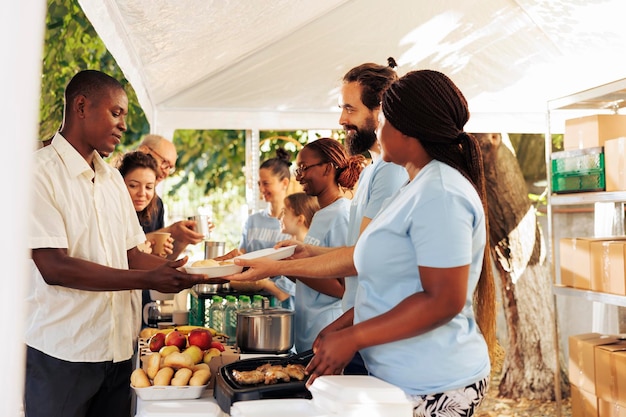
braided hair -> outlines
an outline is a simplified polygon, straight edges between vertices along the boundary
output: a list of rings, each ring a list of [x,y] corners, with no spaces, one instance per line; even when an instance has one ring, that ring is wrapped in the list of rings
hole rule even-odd
[[[410,71],[389,87],[383,96],[382,110],[387,121],[402,133],[419,141],[424,149],[432,158],[447,164],[456,169],[473,184],[483,204],[485,218],[487,239],[481,274],[474,296],[474,302],[478,324],[489,347],[490,355],[493,360],[497,347],[495,335],[495,286],[491,268],[486,184],[481,149],[475,137],[463,130],[470,116],[467,100],[455,84],[444,74],[431,70]]]
[[[332,163],[336,170],[335,181],[338,185],[347,190],[352,190],[357,183],[361,172],[365,164],[365,159],[363,155],[349,155],[343,145],[338,141],[332,138],[320,138],[304,146],[318,154],[322,161]]]

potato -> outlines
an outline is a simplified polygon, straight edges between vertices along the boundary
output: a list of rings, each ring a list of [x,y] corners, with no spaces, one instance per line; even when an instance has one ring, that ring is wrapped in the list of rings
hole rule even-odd
[[[186,368],[192,369],[195,364],[192,357],[187,354],[178,352],[173,352],[165,357],[163,360],[163,366],[171,367],[175,369]]]
[[[172,386],[183,386],[187,385],[189,381],[193,374],[193,370],[186,368],[182,368],[177,371],[176,372],[170,383],[171,383]]]
[[[159,352],[154,352],[142,358],[143,363],[143,367],[149,379],[154,379],[156,375],[160,368],[161,362],[161,356]]]
[[[136,368],[132,373],[130,379],[132,386],[136,388],[141,388],[150,387],[151,385],[150,381],[144,370],[140,368]]]
[[[169,367],[162,367],[158,372],[155,377],[153,381],[154,382],[154,386],[166,386],[170,385],[171,380],[174,374],[174,369]]]
[[[211,376],[211,372],[210,369],[199,369],[193,373],[193,375],[189,381],[189,385],[192,386],[201,386],[207,384]]]

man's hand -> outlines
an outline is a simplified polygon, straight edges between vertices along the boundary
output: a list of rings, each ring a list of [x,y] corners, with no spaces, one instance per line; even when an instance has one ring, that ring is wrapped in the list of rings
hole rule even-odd
[[[196,284],[203,283],[209,279],[207,275],[203,274],[190,274],[184,271],[183,266],[189,261],[187,256],[177,260],[168,262],[151,271],[151,283],[150,288],[164,293],[176,293],[189,288]]]

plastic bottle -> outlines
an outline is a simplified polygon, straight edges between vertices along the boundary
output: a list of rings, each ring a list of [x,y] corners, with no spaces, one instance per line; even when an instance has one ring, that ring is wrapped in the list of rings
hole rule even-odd
[[[210,327],[210,316],[211,312],[210,309],[212,301],[211,298],[205,298],[204,303],[203,322],[200,324],[207,327]]]
[[[218,333],[225,333],[225,326],[224,313],[223,298],[217,295],[213,295],[211,305],[209,309],[210,316],[210,320],[209,324],[211,328],[215,329]]]
[[[252,303],[252,308],[262,308],[263,306],[263,296],[258,294],[254,295],[253,294]]]
[[[226,295],[226,304],[224,308],[224,313],[225,329],[224,333],[228,336],[228,344],[234,343],[236,338],[237,316],[237,309],[238,309],[236,296],[231,295]]]
[[[243,295],[239,296],[238,306],[238,310],[244,310],[252,308],[250,297],[247,295]]]

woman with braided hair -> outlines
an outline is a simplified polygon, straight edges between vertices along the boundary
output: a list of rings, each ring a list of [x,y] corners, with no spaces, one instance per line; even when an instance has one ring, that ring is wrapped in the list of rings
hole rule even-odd
[[[327,268],[318,279],[336,274],[358,275],[358,286],[354,306],[352,324],[320,335],[313,344],[315,355],[307,367],[309,385],[319,375],[339,374],[358,350],[370,374],[402,388],[414,404],[414,416],[471,417],[488,391],[490,371],[490,352],[495,351],[495,291],[490,267],[485,185],[480,148],[475,138],[462,130],[469,119],[467,101],[454,83],[444,74],[429,70],[408,72],[388,88],[383,97],[377,133],[383,160],[404,166],[409,180],[384,205],[363,231],[355,246],[343,248],[317,258]],[[304,273],[298,260],[237,262],[252,269],[240,275],[247,278],[275,268],[292,273]]]
[[[379,121],[379,136],[383,159],[404,166],[410,180],[388,206],[383,209],[364,232],[355,249],[354,260],[359,277],[353,333],[375,336],[363,346],[361,341],[356,342],[371,373],[404,388],[414,402],[416,416],[471,416],[487,391],[490,371],[489,353],[495,346],[494,283],[490,268],[485,183],[480,147],[476,139],[462,130],[469,118],[467,103],[462,93],[448,77],[436,71],[424,70],[409,72],[389,88],[384,96]],[[319,348],[325,350],[333,347],[320,342]]]
[[[341,143],[333,138],[320,138],[305,145],[297,156],[296,180],[302,185],[303,190],[307,195],[316,197],[319,207],[313,216],[309,229],[304,239],[305,244],[324,247],[339,247],[348,245],[348,227],[351,201],[343,196],[343,190],[351,190],[357,182],[365,161],[362,155],[349,155]],[[341,316],[342,312],[341,300],[345,289],[344,276],[337,276],[326,280],[310,279],[305,276],[296,276],[295,314],[294,319],[294,338],[296,351],[301,352],[311,349],[314,341],[321,330]]]
[[[354,249],[353,261],[359,277],[353,325],[318,339],[315,345],[316,355],[307,369],[313,376],[336,373],[356,350],[360,351],[371,374],[402,388],[415,404],[414,416],[472,416],[488,389],[490,371],[489,348],[495,344],[494,327],[495,320],[493,280],[489,263],[486,199],[480,147],[474,138],[462,130],[469,118],[467,103],[462,93],[448,77],[436,71],[423,70],[408,73],[390,86],[383,98],[378,131],[383,160],[404,166],[410,180],[381,210],[364,231]]]

